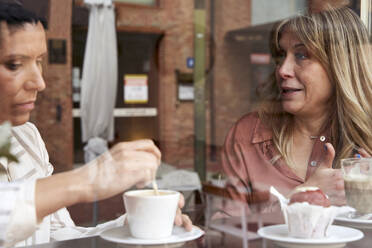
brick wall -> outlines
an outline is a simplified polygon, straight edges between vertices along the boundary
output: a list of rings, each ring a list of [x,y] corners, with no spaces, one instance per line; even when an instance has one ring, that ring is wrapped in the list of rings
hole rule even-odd
[[[44,67],[44,76],[46,84],[46,89],[39,95],[36,106],[37,111],[33,111],[31,121],[36,124],[46,144],[47,149],[50,155],[50,161],[54,166],[56,171],[64,171],[72,168],[73,164],[73,139],[72,116],[71,83],[71,26],[72,0],[50,0],[49,4],[50,10],[49,18],[48,22],[47,39],[62,39],[66,40],[67,58],[65,64],[49,64],[46,58],[47,63]],[[61,108],[61,120],[57,122],[57,107],[59,104]]]
[[[177,69],[183,72],[192,73],[186,66],[186,57],[193,57],[193,35],[194,25],[193,21],[194,1],[172,0],[160,0],[160,8],[144,8],[123,4],[117,4],[116,9],[118,30],[131,30],[135,32],[162,32],[164,35],[159,48],[159,136],[164,161],[179,167],[193,167],[194,125],[194,106],[192,102],[179,102],[177,98],[177,88],[175,70]],[[37,103],[37,109],[32,116],[32,120],[37,124],[44,139],[52,161],[57,171],[71,169],[73,164],[73,135],[71,89],[71,28],[72,0],[50,0],[50,11],[49,28],[47,34],[48,39],[65,39],[67,43],[67,64],[47,64],[44,73],[47,85],[46,90],[41,94]],[[244,0],[215,0],[215,59],[213,68],[209,68],[207,58],[207,66],[210,70],[207,79],[213,74],[214,78],[214,95],[215,99],[214,112],[216,129],[215,146],[220,147],[229,128],[237,119],[250,109],[250,92],[249,71],[242,72],[234,57],[234,49],[228,46],[225,37],[227,32],[236,29],[246,27],[250,24],[250,1]],[[208,87],[207,85],[206,102],[207,144],[211,144],[210,133],[210,108]],[[210,32],[209,11],[209,1],[207,1],[207,45],[209,45]],[[62,116],[60,123],[56,119],[57,104],[61,106]]]
[[[159,127],[161,147],[164,161],[179,167],[193,167],[194,159],[193,153],[194,145],[194,106],[192,102],[179,102],[177,98],[177,87],[175,73],[175,69],[192,74],[192,70],[186,67],[186,57],[193,57],[193,32],[194,28],[193,17],[194,6],[192,1],[170,0],[163,0],[160,9],[125,7],[117,6],[118,20],[118,27],[136,27],[140,30],[155,28],[164,31],[164,37],[160,44],[159,59],[160,70],[159,77]],[[231,49],[225,45],[225,36],[227,32],[236,29],[246,27],[250,24],[250,1],[242,0],[215,0],[215,57],[214,68],[209,68],[215,79],[215,101],[216,145],[220,147],[229,128],[242,114],[249,111],[250,105],[249,101],[250,89],[246,75],[241,75],[241,71],[234,71],[235,63]],[[209,91],[206,98],[207,111],[206,115],[207,131],[207,144],[210,144],[210,126]],[[209,11],[209,1],[207,1],[207,19],[207,44],[209,45],[210,32]]]

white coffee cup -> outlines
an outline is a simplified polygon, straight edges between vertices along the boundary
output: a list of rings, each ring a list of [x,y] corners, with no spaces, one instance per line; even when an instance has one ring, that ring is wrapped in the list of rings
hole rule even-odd
[[[136,190],[132,191],[124,192],[123,196],[131,235],[136,238],[147,239],[159,239],[168,237],[172,234],[180,193],[175,191],[167,190],[159,190],[159,195],[155,194],[154,190]]]

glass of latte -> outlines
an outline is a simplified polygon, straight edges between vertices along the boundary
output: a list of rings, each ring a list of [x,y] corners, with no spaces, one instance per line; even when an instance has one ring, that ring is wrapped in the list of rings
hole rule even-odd
[[[341,167],[343,172],[345,191],[346,199],[348,205],[356,209],[357,214],[367,214],[372,213],[372,158],[348,158],[341,160]]]

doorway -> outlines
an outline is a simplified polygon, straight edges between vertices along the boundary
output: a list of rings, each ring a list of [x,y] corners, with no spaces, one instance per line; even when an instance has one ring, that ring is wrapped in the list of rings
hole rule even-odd
[[[152,139],[156,144],[159,139],[158,108],[159,83],[158,78],[158,56],[159,44],[163,35],[160,33],[147,33],[120,31],[117,34],[118,56],[118,80],[116,101],[115,108],[115,136],[113,142],[110,143],[111,146],[119,142],[140,139]],[[124,75],[147,75],[148,97],[148,101],[141,103],[125,103],[124,98]],[[87,32],[87,28],[73,28],[73,67],[78,68],[82,71]],[[81,120],[79,114],[74,114],[74,164],[80,164],[84,162],[84,154],[83,149],[84,145],[81,139]],[[77,97],[74,101],[74,109],[78,110],[80,105]],[[75,88],[74,94],[77,93]]]

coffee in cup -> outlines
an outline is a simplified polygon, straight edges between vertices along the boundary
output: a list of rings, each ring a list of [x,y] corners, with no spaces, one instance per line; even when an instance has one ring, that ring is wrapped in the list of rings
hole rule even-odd
[[[350,158],[341,160],[341,165],[343,173],[344,181],[345,192],[347,203],[351,207],[355,208],[358,214],[365,214],[372,213],[372,158]]]
[[[128,222],[131,235],[136,238],[147,239],[159,239],[169,237],[172,233],[175,218],[180,194],[179,192],[168,190],[158,190],[158,194],[153,190],[135,190],[133,191],[129,191],[123,194],[124,201],[127,214]]]

